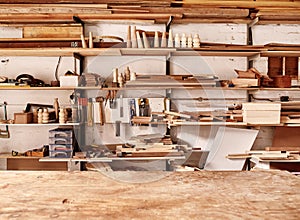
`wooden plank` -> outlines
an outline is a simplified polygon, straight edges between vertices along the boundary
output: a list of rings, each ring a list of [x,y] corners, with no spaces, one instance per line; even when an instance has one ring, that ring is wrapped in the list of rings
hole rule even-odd
[[[27,13],[11,14],[6,13],[4,14],[0,14],[0,22],[7,23],[15,22],[16,23],[28,23],[32,22],[36,23],[37,22],[44,23],[61,22],[65,22],[74,23],[72,14],[49,14],[45,13],[35,14],[25,14]],[[181,18],[184,16],[181,14],[172,14],[156,13],[150,14],[146,13],[132,13],[130,14],[111,14],[107,15],[103,14],[80,14],[79,18],[85,21],[88,20],[88,21],[93,20],[122,20],[126,19],[135,20],[147,20],[164,19],[168,20],[171,15],[175,18]]]
[[[65,172],[61,171],[45,172],[40,171],[32,172],[21,172],[13,171],[0,173],[1,183],[1,219],[15,218],[36,220],[41,218],[76,219],[96,219],[100,216],[104,219],[119,219],[126,214],[124,218],[133,219],[155,219],[159,218],[172,219],[199,219],[199,210],[206,210],[201,213],[201,219],[248,219],[254,216],[258,219],[265,219],[269,217],[276,219],[298,219],[300,201],[298,191],[300,186],[299,177],[287,172],[275,170],[254,170],[247,172],[160,172],[127,171],[106,173],[88,171],[84,172]],[[45,193],[45,189],[51,189],[51,193]],[[188,204],[182,207],[177,204]],[[254,208],[248,207],[256,203]],[[223,209],[219,206],[231,208]]]
[[[94,4],[90,5],[86,4],[61,4],[57,5],[51,4],[53,5],[45,4],[13,4],[9,5],[5,4],[0,4],[0,13],[14,14],[23,13],[53,13],[72,13],[70,14],[79,13],[85,13],[87,14],[92,13],[107,14],[111,14],[111,10],[108,10],[106,4]]]
[[[287,146],[290,150],[293,147],[299,148],[299,144],[300,128],[298,127],[276,127],[274,134],[273,143],[272,141],[272,146],[270,149],[270,150],[274,147],[283,147]]]
[[[23,37],[26,38],[78,38],[83,32],[82,26],[76,26],[70,25],[72,26],[43,26],[39,27],[35,26],[27,26],[23,27]]]
[[[282,2],[276,1],[262,1],[264,2],[258,1],[250,1],[252,0],[247,1],[243,1],[239,0],[235,1],[231,0],[232,1],[212,0],[185,0],[181,2],[179,2],[173,1],[172,4],[176,5],[178,5],[182,4],[184,8],[185,7],[216,7],[223,8],[221,7],[238,8],[251,8],[268,7],[273,8],[271,7],[276,7],[295,8],[299,8],[300,6],[300,2],[292,2],[286,1]]]
[[[49,170],[58,170],[67,171],[68,169],[67,164],[66,162],[62,162],[50,163],[52,162],[46,163],[40,163],[39,160],[41,158],[34,158],[30,157],[24,158],[17,157],[19,158],[7,158],[7,170]]]

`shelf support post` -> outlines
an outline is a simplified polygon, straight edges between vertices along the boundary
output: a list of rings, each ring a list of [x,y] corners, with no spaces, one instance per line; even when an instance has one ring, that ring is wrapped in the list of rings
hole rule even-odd
[[[170,16],[168,21],[166,25],[166,32],[170,32],[169,31],[174,18],[174,16]]]
[[[77,70],[79,70],[79,76],[80,74],[81,76],[84,70],[84,57],[78,53],[73,53],[74,61],[74,70],[77,74],[78,72]],[[79,67],[78,69],[77,62],[78,60],[79,62]]]

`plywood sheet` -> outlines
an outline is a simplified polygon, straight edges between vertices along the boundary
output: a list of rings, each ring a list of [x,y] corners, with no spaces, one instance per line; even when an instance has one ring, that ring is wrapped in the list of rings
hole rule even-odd
[[[20,171],[0,172],[0,191],[1,195],[0,208],[0,219],[102,219],[299,219],[300,197],[298,191],[300,187],[300,178],[284,171],[262,171],[256,170],[248,172],[218,172],[214,171],[192,172],[128,172],[94,172],[90,171],[82,172],[34,172]]]
[[[80,26],[71,25],[69,26],[25,26],[23,29],[23,37],[26,38],[75,38],[79,38],[82,33],[82,27]]]
[[[253,144],[258,133],[258,130],[243,129],[223,127],[220,127],[212,144],[210,152],[207,159],[207,162],[204,168],[206,170],[242,170],[246,159],[236,159],[232,160],[225,157],[229,154],[234,154],[243,153],[250,150]]]
[[[272,147],[289,147],[289,149],[292,147],[299,147],[300,145],[299,139],[300,135],[300,127],[276,127],[275,130],[272,145]]]

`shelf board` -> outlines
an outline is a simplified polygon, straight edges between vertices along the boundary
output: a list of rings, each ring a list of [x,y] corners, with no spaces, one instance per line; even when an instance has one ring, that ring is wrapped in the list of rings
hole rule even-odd
[[[73,90],[77,88],[74,87],[38,87],[22,86],[1,86],[1,82],[0,84],[0,90],[37,90],[42,91],[59,90]]]
[[[300,52],[299,50],[297,51],[267,51],[261,52],[261,56],[264,57],[276,57],[280,56],[291,57],[300,57]]]
[[[151,56],[167,56],[171,53],[176,51],[176,48],[122,48],[120,49],[121,55],[128,55],[135,56],[133,55]]]
[[[227,50],[191,50],[186,50],[178,49],[177,51],[172,53],[173,56],[221,56],[240,57],[250,57],[255,56],[260,54],[260,50],[256,51],[246,50],[238,51],[226,49]]]
[[[176,56],[220,56],[243,57],[250,57],[258,55],[261,53],[265,56],[269,56],[276,52],[274,56],[278,54],[290,54],[290,56],[295,56],[300,53],[300,51],[265,51],[264,49],[250,48],[246,48],[242,50],[237,50],[233,48],[228,47],[223,49],[215,50],[212,48],[191,49],[173,48],[0,48],[0,56],[42,56],[46,57],[65,56],[73,56],[74,53],[79,54],[83,56],[167,56],[171,55]]]
[[[103,162],[122,161],[134,161],[153,160],[181,160],[186,159],[185,156],[166,156],[164,157],[112,157],[94,158],[79,159],[73,158],[53,158],[45,157],[38,160],[41,162],[91,162]]]
[[[81,124],[77,123],[64,123],[66,124],[55,123],[39,124],[35,123],[31,123],[29,124],[0,124],[0,126],[4,126],[8,125],[6,126],[21,127],[33,127],[48,126],[76,126]]]
[[[188,121],[182,122],[178,121],[171,124],[171,126],[248,126],[247,123],[241,122],[192,122]]]
[[[260,127],[266,127],[281,126],[285,126],[287,125],[280,123],[282,124],[249,124],[245,122],[196,122],[184,121],[182,122],[180,121],[174,122],[170,125],[173,126],[239,126]]]

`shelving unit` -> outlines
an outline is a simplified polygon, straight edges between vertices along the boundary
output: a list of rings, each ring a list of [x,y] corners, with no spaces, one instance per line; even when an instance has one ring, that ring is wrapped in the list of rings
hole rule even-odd
[[[195,56],[212,57],[224,57],[229,58],[233,57],[246,58],[250,66],[250,62],[259,60],[260,58],[281,56],[290,57],[300,57],[300,45],[253,45],[251,30],[256,24],[281,24],[288,23],[299,24],[299,16],[300,2],[262,1],[196,1],[192,0],[184,1],[163,1],[159,2],[147,1],[140,2],[131,0],[128,5],[120,2],[116,4],[109,1],[104,4],[93,4],[35,4],[36,0],[32,0],[33,3],[23,8],[16,4],[0,5],[0,11],[11,10],[22,11],[22,16],[16,13],[4,14],[0,17],[0,21],[8,26],[16,25],[20,28],[42,24],[49,26],[54,22],[62,26],[69,25],[77,27],[76,37],[51,37],[41,38],[37,37],[0,39],[4,46],[11,42],[18,43],[18,48],[0,48],[0,56],[27,57],[73,57],[80,62],[80,75],[83,71],[85,59],[96,57],[164,57],[166,64],[166,75],[170,75],[169,62],[171,57],[191,57]],[[243,24],[247,25],[248,33],[247,45],[239,45],[201,42],[201,48],[190,49],[186,48],[126,48],[126,42],[110,44],[111,48],[52,47],[56,42],[65,45],[73,42],[80,43],[79,29],[86,31],[84,26],[103,21],[108,22],[113,21],[128,25],[128,20],[124,23],[123,19],[129,19],[129,23],[140,24],[165,24],[165,31],[169,30],[173,24],[214,23],[220,23]],[[125,84],[123,88],[113,87],[102,88],[97,86],[87,87],[18,87],[4,86],[0,87],[0,91],[24,91],[28,92],[55,91],[71,91],[86,95],[89,91],[98,92],[102,95],[110,90],[121,94],[146,90],[165,92],[164,96],[168,97],[173,92],[181,92],[188,89],[193,92],[202,91],[209,91],[244,92],[246,101],[249,101],[249,94],[262,91],[273,92],[299,92],[300,88],[243,88],[221,87],[203,87],[195,85],[184,86],[180,85],[169,85],[129,86]],[[171,126],[231,126],[235,127],[274,126],[299,126],[296,124],[286,125],[282,124],[276,125],[252,125],[241,122],[195,122],[191,121],[183,122],[178,121],[174,123],[150,123],[150,125]],[[51,47],[21,48],[23,44],[32,42],[44,43],[51,42]],[[14,124],[2,124],[14,127],[49,126],[59,126],[63,124],[29,124],[24,125]],[[87,123],[66,123],[83,130]],[[277,14],[280,8],[283,14]],[[36,11],[35,15],[31,11]]]

